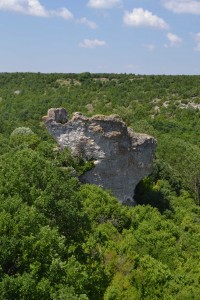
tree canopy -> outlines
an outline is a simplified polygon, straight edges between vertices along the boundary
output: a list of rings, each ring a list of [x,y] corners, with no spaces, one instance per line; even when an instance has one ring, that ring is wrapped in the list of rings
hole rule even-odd
[[[74,300],[119,300],[123,299],[132,300],[183,300],[200,299],[200,243],[199,208],[200,192],[200,138],[200,111],[195,105],[200,105],[200,76],[145,76],[130,74],[91,74],[87,72],[80,74],[34,74],[30,73],[0,74],[0,248],[0,300],[26,300],[30,299],[53,300],[65,299]],[[64,106],[70,114],[74,111],[81,111],[89,116],[93,114],[119,114],[134,130],[154,135],[159,140],[152,174],[139,183],[135,192],[135,199],[138,205],[134,207],[124,206],[113,197],[111,192],[90,184],[80,184],[77,177],[92,167],[91,162],[84,161],[81,157],[73,157],[69,150],[58,151],[55,141],[49,136],[41,121],[41,117],[46,114],[48,108]]]

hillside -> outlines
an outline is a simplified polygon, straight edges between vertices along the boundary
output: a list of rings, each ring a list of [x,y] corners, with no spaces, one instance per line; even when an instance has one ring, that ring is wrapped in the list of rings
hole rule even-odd
[[[199,299],[200,259],[200,211],[199,207],[200,191],[200,76],[145,76],[130,74],[91,74],[86,72],[80,74],[0,73],[0,236],[0,299],[69,299],[142,300],[163,299],[172,300]],[[110,193],[94,185],[81,185],[73,173],[81,175],[92,167],[90,161],[86,161],[81,157],[75,157],[66,149],[62,152],[57,151],[57,146],[54,140],[48,133],[41,119],[50,107],[66,107],[71,118],[73,112],[80,111],[88,117],[97,114],[111,115],[118,114],[133,131],[149,134],[157,139],[157,147],[152,174],[137,185],[135,192],[136,207],[125,207]]]

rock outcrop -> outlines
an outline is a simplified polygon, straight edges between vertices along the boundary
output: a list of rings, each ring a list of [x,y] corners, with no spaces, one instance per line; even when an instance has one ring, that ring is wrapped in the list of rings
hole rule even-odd
[[[49,132],[56,140],[61,148],[65,147],[69,147],[75,156],[81,156],[86,159],[93,160],[95,167],[81,176],[80,181],[91,183],[112,191],[113,195],[125,204],[135,205],[133,199],[135,187],[142,178],[150,174],[152,169],[152,162],[156,144],[156,140],[149,135],[136,133],[124,123],[118,115],[105,116],[101,115],[96,115],[90,118],[86,117],[78,112],[74,113],[72,119],[68,120],[67,111],[63,108],[51,108],[48,112],[47,116],[42,118]]]

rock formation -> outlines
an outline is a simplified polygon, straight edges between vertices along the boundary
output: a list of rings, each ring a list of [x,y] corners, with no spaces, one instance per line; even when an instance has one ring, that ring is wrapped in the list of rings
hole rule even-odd
[[[153,156],[156,145],[155,139],[149,135],[136,133],[124,123],[118,115],[102,116],[104,115],[96,115],[90,118],[86,117],[78,112],[74,113],[72,119],[68,120],[67,111],[63,108],[51,108],[48,112],[47,116],[42,118],[49,132],[56,140],[61,148],[65,147],[69,147],[75,156],[81,156],[86,159],[93,160],[95,167],[84,174],[80,177],[81,182],[85,182],[95,184],[104,188],[112,191],[113,195],[125,204],[135,205],[133,199],[135,187],[141,179],[151,173]]]

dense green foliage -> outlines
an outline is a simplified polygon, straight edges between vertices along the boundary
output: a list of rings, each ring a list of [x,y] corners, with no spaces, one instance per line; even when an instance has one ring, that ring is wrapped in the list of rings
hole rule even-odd
[[[54,300],[64,299],[75,300],[97,299],[114,300],[152,300],[156,299],[173,300],[200,300],[200,209],[199,205],[200,191],[200,112],[195,105],[200,103],[200,76],[146,76],[106,74],[43,74],[19,73],[17,74],[0,74],[0,239],[0,299],[5,300],[29,299]],[[56,150],[56,144],[48,134],[41,121],[49,108],[64,106],[70,114],[74,111],[80,111],[89,116],[93,114],[119,114],[133,130],[152,134],[157,138],[158,144],[152,175],[145,179],[137,186],[135,198],[139,205],[132,207],[122,206],[110,193],[92,185],[81,185],[73,172],[79,175],[92,166],[92,162],[86,162],[79,158],[74,158],[67,149],[61,153]]]

